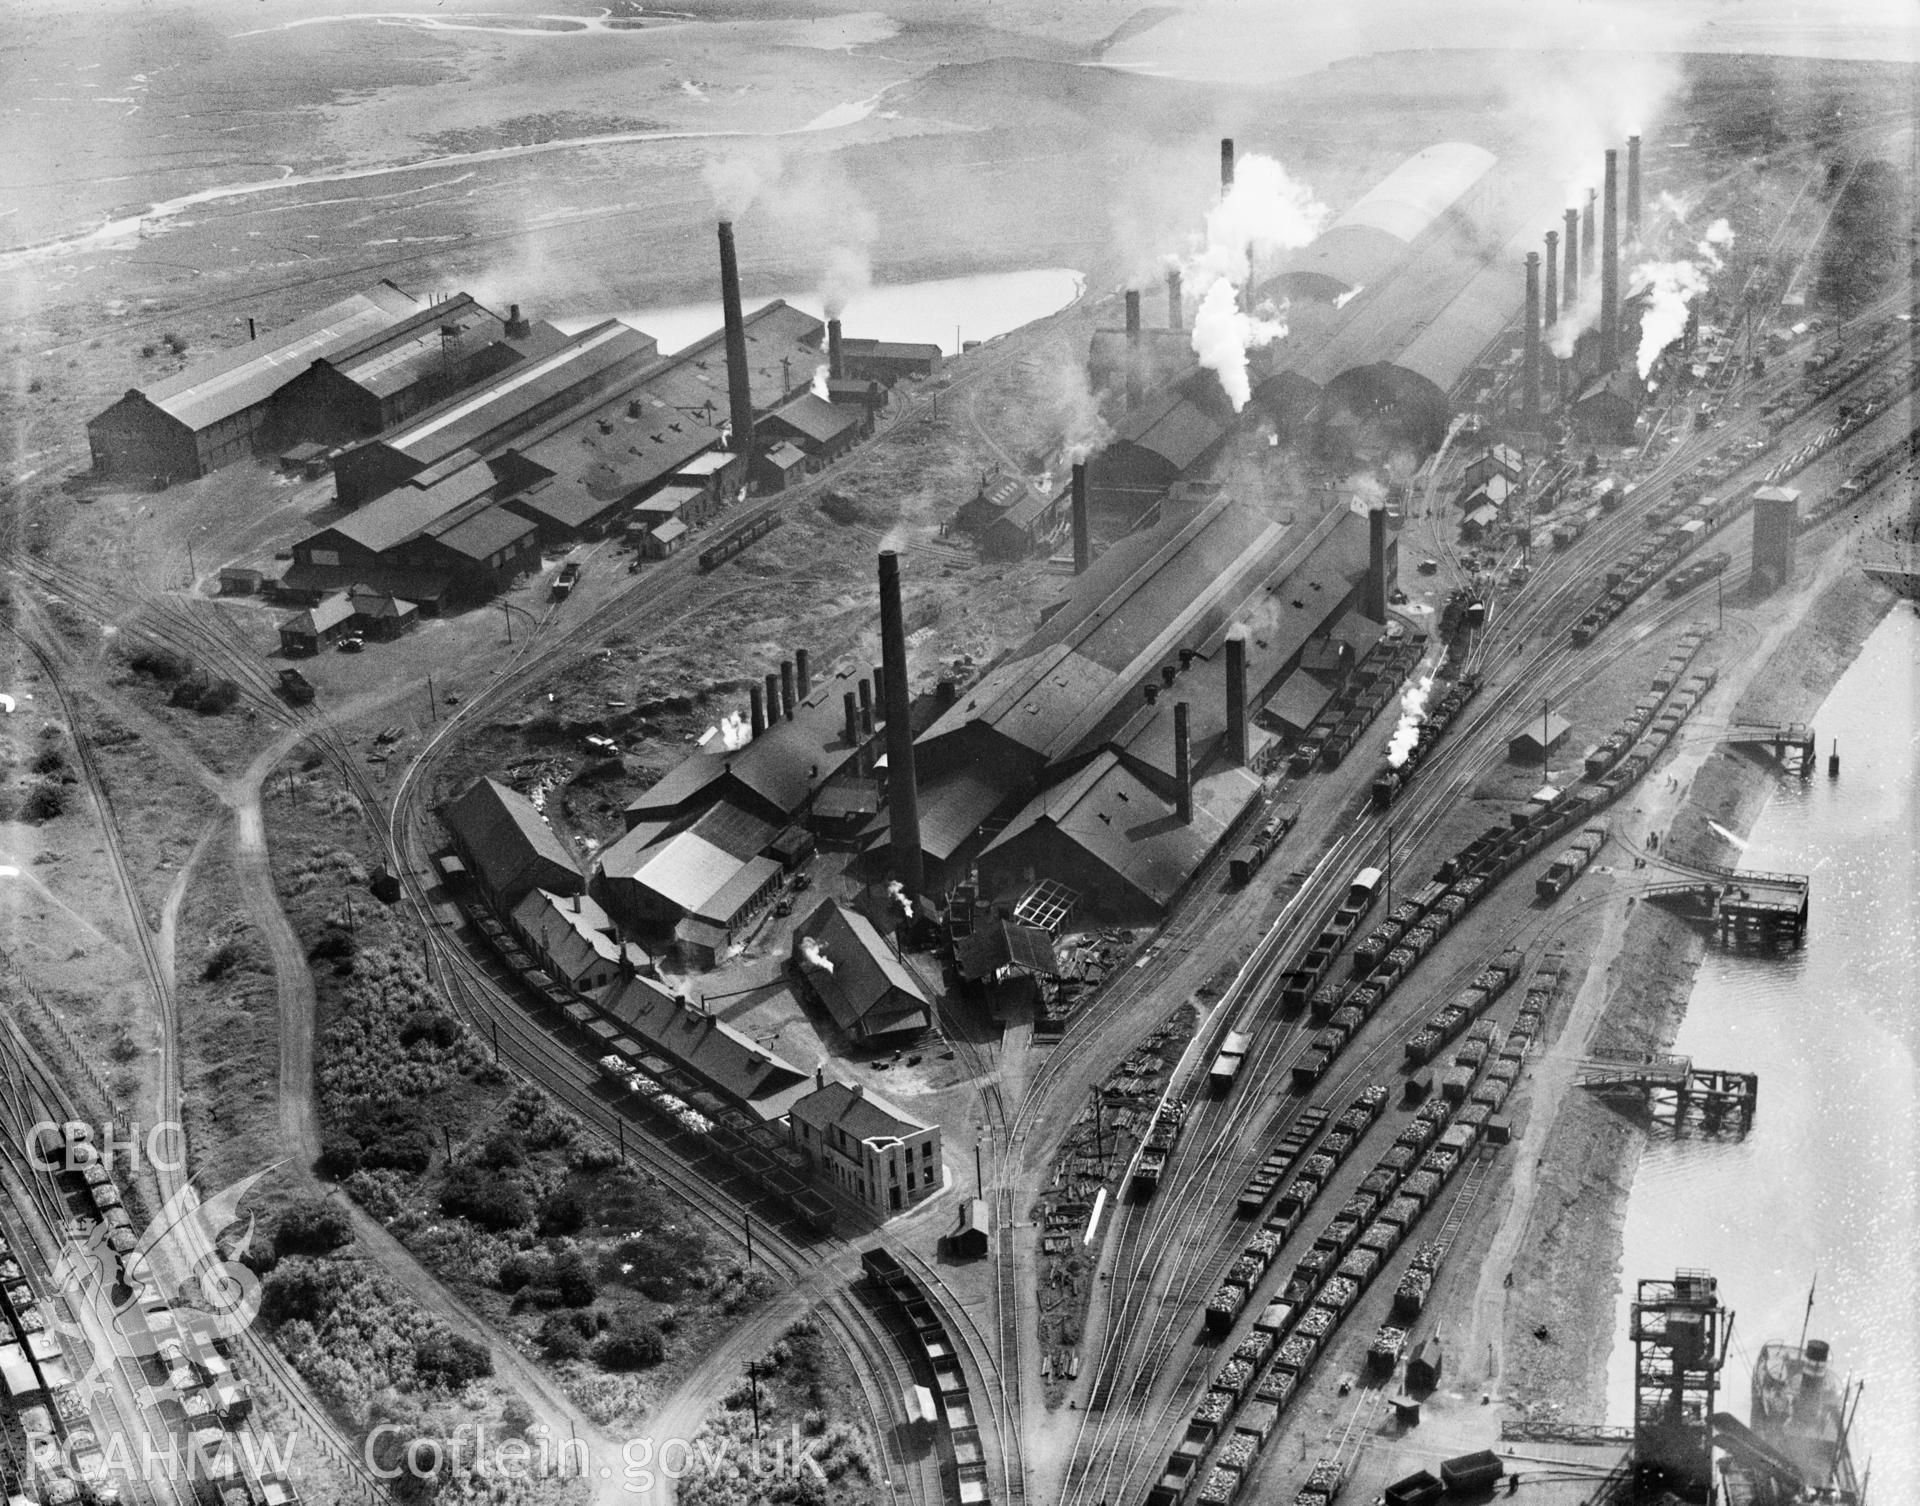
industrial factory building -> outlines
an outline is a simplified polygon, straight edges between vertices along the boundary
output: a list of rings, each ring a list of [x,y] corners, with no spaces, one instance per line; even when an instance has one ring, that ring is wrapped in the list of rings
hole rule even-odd
[[[317,360],[338,355],[422,315],[430,319],[435,311],[389,282],[383,281],[291,324],[234,347],[145,389],[134,389],[87,423],[94,472],[111,478],[186,480],[251,457],[258,446],[273,442],[287,431],[276,410],[276,398]]]
[[[920,859],[926,889],[946,888],[976,865],[988,895],[1011,898],[1047,878],[1066,885],[1094,912],[1111,917],[1153,916],[1166,908],[1258,793],[1255,713],[1298,666],[1315,640],[1358,608],[1380,623],[1397,561],[1382,514],[1339,508],[1311,526],[1287,529],[1246,503],[1223,497],[1118,544],[1075,581],[1032,638],[963,693],[913,743]]]
[[[651,978],[632,975],[621,980],[602,1000],[599,1008],[648,1051],[665,1057],[725,1102],[745,1110],[764,1123],[777,1125],[801,1103],[818,1095],[817,1081],[699,1006],[688,1003]]]
[[[862,914],[828,899],[794,930],[790,973],[804,994],[818,1004],[848,1040],[865,1043],[920,1034],[934,1022],[933,996],[889,940]]]
[[[473,881],[497,911],[508,915],[531,892],[537,889],[564,896],[580,893],[585,886],[571,854],[529,799],[491,779],[481,778],[442,811],[442,818]]]
[[[560,347],[349,451],[336,464],[339,499],[354,511],[295,545],[293,579],[304,582],[327,574],[383,580],[405,596],[422,581],[464,595],[486,594],[537,562],[539,548],[601,531],[669,485],[697,486],[710,500],[681,518],[656,520],[657,527],[701,521],[729,480],[739,485],[738,455],[720,455],[729,400],[722,331],[664,359],[652,337],[608,320],[563,342]],[[803,397],[831,419],[818,452],[829,459],[858,436],[858,419],[804,393],[819,356],[823,326],[814,318],[777,300],[743,319],[752,411],[766,414]]]
[[[535,325],[522,318],[517,304],[502,319],[463,292],[426,307],[412,317],[320,356],[280,391],[275,402],[286,432],[328,445],[373,437],[427,407],[557,345],[564,337],[548,324]]]

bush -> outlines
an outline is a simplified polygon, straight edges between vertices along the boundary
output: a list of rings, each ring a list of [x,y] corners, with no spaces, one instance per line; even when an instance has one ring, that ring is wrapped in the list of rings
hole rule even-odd
[[[665,1339],[658,1326],[633,1311],[622,1311],[614,1319],[595,1347],[596,1358],[605,1368],[627,1371],[649,1368],[660,1363],[665,1353]]]
[[[555,1260],[553,1268],[553,1283],[562,1305],[572,1308],[585,1308],[595,1300],[596,1288],[592,1273],[583,1257],[577,1251],[566,1251]]]
[[[43,780],[33,785],[19,805],[18,819],[30,823],[39,823],[57,818],[66,811],[67,798],[64,789],[59,783]]]
[[[62,750],[57,747],[46,747],[37,754],[30,765],[34,774],[65,778],[69,773],[69,766]]]
[[[162,336],[162,341],[175,356],[184,355],[188,348],[188,343],[185,338],[176,332],[169,331]]]
[[[211,949],[203,966],[201,976],[204,981],[216,981],[232,970],[242,956],[242,949],[237,939],[229,939]]]
[[[570,1170],[585,1174],[591,1174],[609,1170],[622,1163],[617,1149],[598,1142],[590,1142],[572,1147],[567,1158],[567,1164]]]
[[[408,1046],[423,1040],[436,1047],[444,1049],[455,1045],[460,1037],[459,1023],[449,1016],[436,1010],[417,1010],[408,1015],[400,1028],[399,1039],[402,1046]]]
[[[173,707],[185,709],[192,709],[197,707],[201,698],[207,691],[209,687],[198,680],[180,680],[168,696],[168,704]]]
[[[583,1311],[552,1313],[542,1321],[538,1334],[538,1342],[549,1357],[558,1360],[582,1359],[588,1353],[590,1341],[597,1328],[592,1315]]]
[[[502,1233],[525,1224],[532,1214],[526,1194],[517,1183],[505,1180],[478,1167],[469,1165],[455,1168],[446,1178],[441,1194],[441,1206],[447,1213],[465,1218],[487,1232]]]
[[[322,1132],[321,1149],[314,1166],[316,1174],[328,1180],[341,1181],[353,1176],[360,1167],[360,1147],[358,1139],[347,1132],[335,1130]]]
[[[129,654],[128,665],[136,672],[161,681],[178,681],[192,672],[194,662],[177,652],[161,647],[143,646]]]
[[[494,1369],[489,1348],[475,1340],[443,1328],[432,1332],[415,1345],[414,1362],[415,1373],[431,1384],[438,1384],[451,1391],[458,1391],[471,1382],[492,1375]]]
[[[484,1142],[474,1158],[479,1165],[493,1171],[503,1171],[523,1168],[527,1163],[526,1147],[518,1135],[508,1128],[497,1131]]]
[[[296,1258],[282,1263],[263,1281],[260,1310],[263,1319],[274,1326],[298,1319],[318,1326],[335,1305],[346,1281],[339,1268],[330,1261],[308,1258]]]
[[[361,1147],[360,1165],[369,1168],[386,1168],[418,1174],[426,1171],[431,1162],[434,1138],[424,1113],[416,1104],[405,1102],[387,1102],[374,1105],[364,1112],[357,1134]]]
[[[568,1192],[557,1192],[546,1199],[540,1206],[537,1228],[542,1237],[552,1237],[570,1235],[578,1232],[586,1223],[586,1211],[579,1198]]]
[[[218,715],[234,706],[239,701],[239,688],[233,680],[223,679],[213,683],[201,695],[194,706],[196,713],[205,716]]]
[[[281,1256],[326,1254],[348,1243],[353,1237],[351,1221],[346,1211],[333,1201],[325,1198],[307,1198],[292,1203],[280,1214],[274,1229],[273,1242],[276,1253]]]

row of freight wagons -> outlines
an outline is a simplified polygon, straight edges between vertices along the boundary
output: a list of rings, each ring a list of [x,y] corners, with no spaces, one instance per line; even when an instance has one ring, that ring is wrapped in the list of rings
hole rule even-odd
[[[1347,1313],[1478,1145],[1491,1116],[1478,1104],[1455,1107],[1437,1098],[1424,1105],[1294,1268],[1279,1297],[1266,1305],[1250,1332],[1213,1378],[1159,1481],[1149,1494],[1148,1506],[1179,1506],[1196,1492],[1200,1506],[1232,1506],[1271,1432]],[[1208,1328],[1226,1332],[1351,1145],[1327,1147],[1377,1116],[1386,1103],[1387,1089],[1376,1084],[1356,1099],[1316,1154],[1308,1159],[1256,1239],[1236,1261],[1207,1315]],[[1436,1246],[1423,1246],[1395,1294],[1395,1316],[1418,1316],[1442,1253]],[[1295,1498],[1295,1506],[1329,1506],[1342,1484],[1339,1470],[1324,1460]],[[1380,1345],[1405,1329],[1386,1324],[1374,1345]],[[1234,1312],[1223,1323],[1214,1306],[1224,1298]],[[1209,1450],[1218,1445],[1212,1463],[1203,1470]]]
[[[862,1273],[895,1305],[914,1332],[924,1364],[933,1377],[938,1414],[944,1418],[954,1460],[960,1506],[980,1506],[989,1501],[987,1468],[978,1425],[956,1345],[918,1279],[888,1249],[878,1247],[861,1252]],[[922,1413],[920,1421],[936,1420]]]
[[[1187,1105],[1184,1100],[1170,1097],[1161,1103],[1151,1120],[1134,1167],[1128,1190],[1131,1199],[1137,1202],[1149,1200],[1156,1190],[1184,1126],[1187,1114]]]
[[[1401,683],[1425,655],[1428,642],[1426,633],[1381,638],[1351,674],[1344,693],[1334,698],[1309,725],[1301,743],[1290,756],[1288,774],[1303,778],[1317,766],[1336,767],[1379,713],[1397,693]]]
[[[1378,1084],[1369,1086],[1351,1102],[1313,1154],[1301,1161],[1286,1190],[1259,1232],[1236,1259],[1204,1313],[1204,1328],[1216,1334],[1230,1329],[1269,1270],[1273,1258],[1300,1225],[1306,1211],[1387,1104],[1388,1088]],[[1328,1115],[1323,1107],[1313,1106],[1285,1133],[1264,1166],[1279,1158],[1290,1161],[1300,1156],[1318,1133]],[[1251,1182],[1241,1198],[1243,1208],[1253,1187]]]
[[[1635,549],[1607,569],[1603,588],[1571,631],[1571,643],[1578,648],[1590,643],[1595,635],[1718,528],[1734,520],[1752,505],[1751,487],[1739,497],[1722,504],[1706,498],[1680,509],[1674,521],[1656,536],[1642,541]],[[1650,516],[1649,523],[1660,525]]]
[[[1347,895],[1329,918],[1314,941],[1280,978],[1279,991],[1283,1010],[1292,1011],[1301,1007],[1330,970],[1334,960],[1350,939],[1384,887],[1384,874],[1380,868],[1368,866],[1357,871],[1349,883]]]
[[[1298,806],[1285,806],[1280,808],[1258,828],[1250,840],[1234,851],[1229,861],[1229,875],[1232,883],[1238,887],[1247,884],[1299,819]]]

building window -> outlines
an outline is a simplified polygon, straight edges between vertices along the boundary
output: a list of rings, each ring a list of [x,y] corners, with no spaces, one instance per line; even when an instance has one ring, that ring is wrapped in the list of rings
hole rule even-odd
[[[907,1190],[912,1191],[917,1188],[917,1182],[915,1173],[913,1169],[909,1167],[906,1180]]]
[[[929,1140],[922,1143],[922,1153],[923,1159],[931,1160],[933,1155],[933,1142]]]

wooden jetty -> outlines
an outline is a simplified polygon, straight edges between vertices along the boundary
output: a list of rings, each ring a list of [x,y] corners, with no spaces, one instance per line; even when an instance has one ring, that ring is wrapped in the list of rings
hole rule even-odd
[[[1804,945],[1810,914],[1810,880],[1807,875],[1737,871],[1702,867],[1698,876],[1657,883],[1642,891],[1643,899],[1712,927],[1722,944],[1765,947],[1771,949],[1794,949]]]
[[[1812,726],[1802,723],[1783,724],[1743,724],[1732,727],[1719,739],[1723,744],[1748,750],[1771,760],[1785,772],[1802,779],[1810,779],[1816,763],[1816,738]]]
[[[1689,1057],[1674,1055],[1637,1057],[1595,1057],[1578,1065],[1576,1085],[1605,1097],[1636,1097],[1644,1101],[1653,1120],[1675,1128],[1743,1135],[1750,1129],[1757,1109],[1758,1075],[1696,1066]]]

